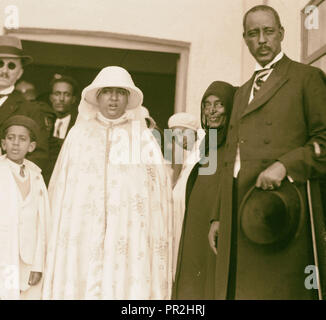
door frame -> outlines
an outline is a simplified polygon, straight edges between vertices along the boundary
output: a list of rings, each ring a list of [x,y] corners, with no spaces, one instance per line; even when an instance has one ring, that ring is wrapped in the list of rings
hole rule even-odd
[[[115,33],[98,31],[86,31],[58,29],[32,28],[4,29],[4,34],[15,36],[23,40],[74,45],[102,47],[135,50],[149,51],[171,53],[180,55],[177,61],[176,72],[175,100],[174,111],[179,112],[186,111],[187,79],[189,60],[190,44],[189,42],[170,40],[141,36]]]

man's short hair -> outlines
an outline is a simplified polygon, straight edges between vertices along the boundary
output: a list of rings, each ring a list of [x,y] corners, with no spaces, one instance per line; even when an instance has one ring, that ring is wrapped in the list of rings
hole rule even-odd
[[[271,12],[274,16],[276,21],[279,26],[279,27],[283,27],[282,26],[279,15],[275,9],[267,5],[257,5],[248,10],[244,16],[243,21],[243,29],[245,33],[246,21],[247,17],[249,13],[253,12],[262,11],[267,11]]]
[[[54,91],[53,90],[54,85],[57,83],[67,83],[71,85],[72,89],[72,95],[76,97],[78,86],[77,82],[71,77],[64,75],[59,74],[55,74],[53,78],[50,83],[50,92]]]

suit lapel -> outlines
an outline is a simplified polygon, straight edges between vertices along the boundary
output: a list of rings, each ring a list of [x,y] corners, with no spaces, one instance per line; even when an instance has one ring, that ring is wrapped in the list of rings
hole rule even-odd
[[[239,119],[240,118],[243,112],[248,105],[248,103],[252,86],[254,80],[254,76],[252,76],[252,78],[244,84],[244,85],[239,93],[238,97],[239,100],[240,101],[235,103],[236,107],[238,104],[238,110],[237,114],[239,115]]]
[[[288,81],[287,71],[291,60],[284,55],[284,56],[277,65],[266,82],[262,86],[254,98],[251,103],[246,106],[241,113],[241,118],[252,112],[256,110],[262,106],[273,97],[278,90]],[[246,101],[250,100],[248,98]],[[250,89],[251,91],[251,86]]]
[[[9,95],[7,99],[0,108],[0,125],[5,121],[16,111],[18,107],[17,103],[18,101],[15,92],[13,92],[13,93]]]
[[[75,110],[71,112],[71,118],[68,126],[67,133],[67,135],[70,129],[71,129],[74,124],[75,124],[78,113],[76,109],[76,112]]]

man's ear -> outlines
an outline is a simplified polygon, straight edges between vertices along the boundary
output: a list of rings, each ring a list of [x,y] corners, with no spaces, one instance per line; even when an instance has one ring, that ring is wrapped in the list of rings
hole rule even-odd
[[[31,153],[35,150],[36,146],[36,142],[34,141],[32,141],[29,146],[28,151],[30,153]]]
[[[72,99],[72,104],[75,104],[76,100],[76,96],[73,96]]]
[[[6,151],[6,144],[4,139],[1,139],[1,146],[4,151]]]
[[[247,46],[248,46],[246,34],[244,31],[242,35],[243,35],[243,38]]]
[[[25,69],[21,68],[17,76],[16,82],[20,79],[23,74],[24,70]]]
[[[280,33],[280,37],[281,41],[283,41],[285,32],[284,28],[281,26],[279,31]]]

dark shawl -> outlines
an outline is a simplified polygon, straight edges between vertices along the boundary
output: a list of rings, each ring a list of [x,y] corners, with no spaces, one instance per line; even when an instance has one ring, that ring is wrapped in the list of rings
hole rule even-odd
[[[209,247],[207,237],[209,229],[209,223],[211,212],[215,208],[215,204],[218,181],[218,170],[213,175],[198,175],[199,163],[197,163],[193,169],[187,181],[186,194],[186,208],[179,248],[177,268],[173,292],[173,299],[210,299],[213,297],[210,282],[214,283],[215,256]],[[226,122],[221,128],[217,128],[218,131],[216,143],[210,145],[216,153],[216,149],[222,147],[225,140],[226,132],[231,112],[233,97],[235,91],[234,87],[224,82],[216,81],[209,86],[204,95],[201,103],[202,119],[202,126],[206,131],[206,136],[208,140],[208,129],[203,111],[203,102],[206,97],[210,95],[218,96],[221,100],[226,110]],[[207,148],[206,153],[214,151]],[[207,140],[205,146],[209,146]]]
[[[221,81],[213,81],[210,85],[206,90],[202,98],[201,103],[201,124],[202,128],[206,131],[205,142],[205,154],[207,155],[209,143],[209,137],[208,130],[217,130],[217,139],[216,144],[212,144],[217,148],[223,144],[226,138],[227,131],[232,109],[233,101],[234,94],[237,88],[232,86],[228,83]],[[209,95],[214,95],[220,99],[225,109],[226,116],[226,120],[223,125],[216,129],[210,129],[207,124],[207,120],[205,116],[204,109],[204,101]]]

